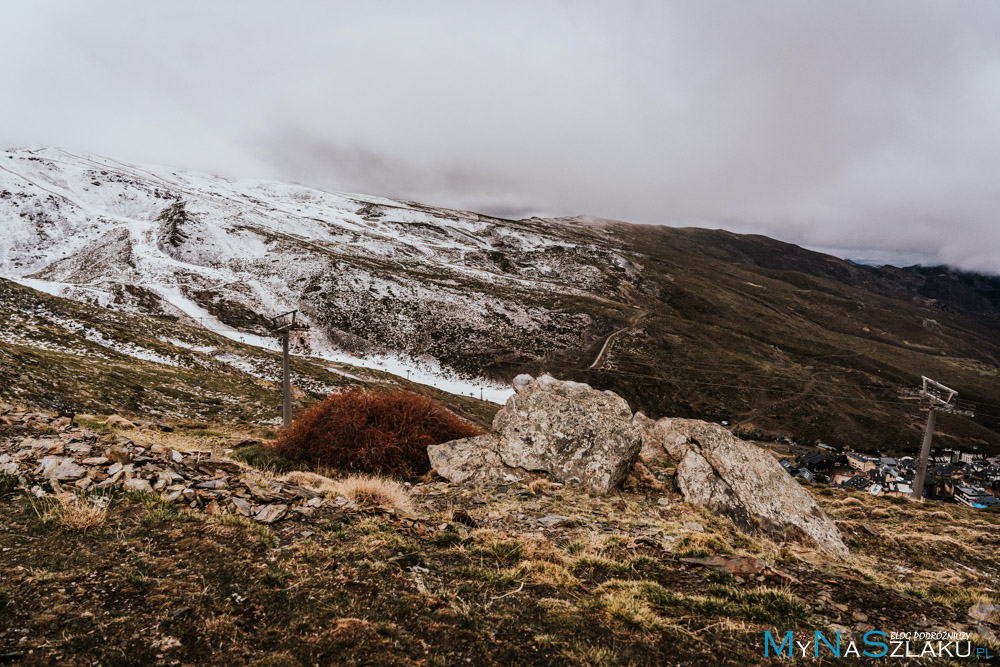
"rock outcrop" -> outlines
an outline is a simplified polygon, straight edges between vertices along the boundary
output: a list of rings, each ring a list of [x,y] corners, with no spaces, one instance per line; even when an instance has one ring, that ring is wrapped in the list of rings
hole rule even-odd
[[[536,379],[526,374],[514,379],[515,393],[497,414],[493,423],[495,433],[446,443],[428,448],[431,465],[440,475],[454,482],[519,479],[529,472],[545,472],[557,481],[583,484],[597,493],[605,493],[619,486],[631,469],[641,446],[640,429],[632,422],[632,413],[626,401],[612,392],[598,391],[583,383],[556,380],[547,374]]]
[[[738,526],[748,531],[760,528],[791,538],[806,537],[822,550],[838,557],[848,557],[849,553],[834,522],[817,506],[810,494],[785,472],[774,458],[762,449],[738,439],[721,426],[697,420],[679,419],[661,419],[644,429],[646,438],[664,451],[670,458],[677,460],[676,483],[687,502],[697,504],[730,518]]]
[[[766,451],[739,439],[720,426],[697,420],[667,418],[653,421],[641,413],[632,414],[627,402],[616,394],[596,390],[585,384],[557,380],[545,374],[536,379],[524,374],[514,379],[515,393],[493,419],[494,432],[427,448],[433,470],[453,482],[515,482],[532,472],[545,472],[556,481],[582,484],[601,494],[618,487],[628,478],[630,488],[663,490],[647,466],[670,461],[676,463],[676,485],[686,500],[729,518],[740,528],[749,532],[764,530],[781,537],[809,542],[826,552],[842,558],[850,556],[837,527],[816,504],[812,498]]]

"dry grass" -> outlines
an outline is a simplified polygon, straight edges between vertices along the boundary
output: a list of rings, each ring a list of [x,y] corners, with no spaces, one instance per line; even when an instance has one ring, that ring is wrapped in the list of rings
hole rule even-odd
[[[92,498],[66,493],[57,496],[48,508],[40,511],[36,506],[36,511],[44,522],[52,522],[64,528],[84,532],[104,524],[107,517],[107,504],[101,499]]]
[[[408,515],[415,515],[417,511],[409,492],[400,482],[384,477],[362,474],[353,475],[340,479],[334,479],[316,473],[305,471],[294,471],[283,475],[280,479],[286,482],[309,488],[332,498],[341,496],[362,506],[389,509]]]
[[[634,588],[624,588],[610,589],[601,594],[600,606],[611,618],[619,622],[629,629],[644,632],[649,632],[666,629],[668,625],[665,619],[659,616],[648,602],[642,598]]]
[[[566,588],[576,586],[581,582],[564,566],[548,561],[532,561],[530,579],[532,584],[550,586],[556,588]]]
[[[252,482],[264,488],[269,488],[277,477],[275,473],[271,471],[260,470],[246,465],[240,475],[243,480]]]
[[[330,478],[316,473],[305,471],[294,471],[281,476],[282,481],[308,488],[332,497],[337,495],[339,491],[337,482]]]
[[[946,606],[960,612],[966,612],[969,608],[978,603],[983,602],[994,605],[1000,602],[1000,594],[990,591],[953,588],[946,588],[939,586],[925,586],[923,587],[905,587],[905,591],[920,598]]]
[[[708,533],[692,532],[682,536],[675,545],[674,552],[677,557],[701,557],[733,553],[733,549],[722,535]]]
[[[334,482],[334,492],[362,506],[390,509],[402,514],[415,515],[416,509],[408,491],[402,484],[394,480],[377,476],[358,474]]]

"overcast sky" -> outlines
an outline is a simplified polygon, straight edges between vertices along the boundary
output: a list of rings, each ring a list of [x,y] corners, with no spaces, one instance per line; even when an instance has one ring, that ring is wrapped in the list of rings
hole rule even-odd
[[[0,5],[0,146],[50,145],[236,177],[277,177],[327,189],[377,194],[510,216],[585,214],[645,223],[706,226],[757,232],[850,257],[945,263],[1000,273],[1000,1],[902,0],[616,2],[296,2],[5,0]]]

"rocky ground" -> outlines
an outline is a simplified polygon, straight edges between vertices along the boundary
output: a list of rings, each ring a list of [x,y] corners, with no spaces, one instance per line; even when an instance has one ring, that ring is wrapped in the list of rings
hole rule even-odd
[[[412,481],[409,510],[349,501],[314,484],[300,486],[225,456],[248,449],[238,446],[247,434],[182,428],[172,433],[111,422],[91,426],[105,432],[88,432],[51,416],[8,415],[0,428],[0,456],[32,450],[18,459],[18,475],[0,476],[0,660],[14,664],[754,664],[768,662],[763,656],[763,631],[825,629],[853,637],[877,627],[886,631],[974,632],[974,641],[996,654],[998,646],[987,638],[1000,629],[992,617],[1000,562],[995,553],[1000,515],[940,504],[874,499],[824,487],[804,487],[835,522],[852,554],[846,560],[797,543],[737,530],[731,521],[683,501],[668,465],[651,469],[656,489],[627,481],[628,489],[601,496],[581,486],[560,485],[539,477],[489,486],[455,485],[433,477]],[[85,468],[84,475],[56,481],[64,493],[41,483],[46,465]],[[117,446],[130,454],[123,470],[108,474],[114,463],[108,453]],[[287,510],[268,524],[258,509],[283,503]],[[275,498],[254,498],[254,487],[273,490]],[[236,497],[251,503],[250,515],[241,512]],[[47,456],[73,460],[44,464]]]

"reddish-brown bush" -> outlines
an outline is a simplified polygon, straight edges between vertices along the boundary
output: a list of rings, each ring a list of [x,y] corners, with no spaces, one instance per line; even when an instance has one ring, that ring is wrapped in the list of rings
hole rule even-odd
[[[276,452],[290,459],[310,464],[377,474],[411,476],[427,472],[430,466],[426,450],[429,445],[481,434],[480,430],[423,396],[407,391],[376,392],[355,388],[329,397],[308,409],[280,434],[273,447]]]

